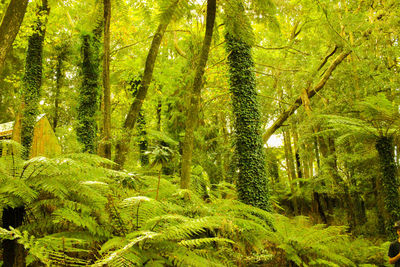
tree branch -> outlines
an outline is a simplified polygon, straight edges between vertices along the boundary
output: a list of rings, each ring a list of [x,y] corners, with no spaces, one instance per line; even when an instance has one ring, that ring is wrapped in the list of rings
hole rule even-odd
[[[301,96],[298,96],[294,103],[287,110],[282,113],[279,117],[267,130],[263,136],[263,141],[265,144],[275,131],[280,128],[285,121],[301,106],[302,100]],[[330,77],[332,73],[336,68],[352,51],[344,51],[335,59],[326,71],[320,81],[313,88],[307,89],[307,93],[308,99],[312,97],[323,88],[326,83]]]

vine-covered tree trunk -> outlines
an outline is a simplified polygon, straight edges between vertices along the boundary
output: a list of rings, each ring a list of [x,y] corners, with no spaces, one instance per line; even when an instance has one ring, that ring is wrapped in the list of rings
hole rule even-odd
[[[42,58],[43,44],[45,32],[45,25],[49,10],[47,4],[47,0],[43,0],[42,5],[39,9],[38,17],[33,27],[34,33],[29,37],[28,44],[28,48],[26,56],[25,75],[23,81],[23,91],[24,103],[22,119],[21,138],[21,142],[25,149],[23,156],[27,160],[29,157],[30,149],[32,144],[34,127],[39,113],[39,106],[42,77]],[[23,246],[17,243],[16,240],[12,240],[3,242],[3,256],[4,266],[25,266],[25,252]],[[16,228],[22,225],[25,213],[25,206],[15,208],[9,207],[4,208],[2,219],[4,228],[8,229],[10,226]]]
[[[28,48],[26,57],[25,74],[23,80],[23,91],[24,103],[22,119],[21,139],[21,143],[25,148],[24,157],[29,158],[30,149],[33,139],[33,132],[37,117],[39,113],[39,107],[40,95],[42,80],[42,55],[45,30],[43,23],[45,22],[45,18],[38,18],[34,27],[34,33],[29,37],[28,44]],[[47,16],[49,11],[47,5],[47,0],[43,0],[43,3],[38,12],[38,16]]]
[[[27,7],[29,0],[11,0],[9,4],[5,14],[1,22],[0,29],[0,74],[2,73],[5,59],[8,52],[11,48],[14,41],[18,33],[21,24],[25,15]]]
[[[202,49],[196,70],[190,100],[189,107],[187,111],[187,116],[185,124],[185,135],[182,150],[182,157],[181,176],[180,187],[187,190],[190,186],[191,166],[194,138],[194,130],[198,121],[198,117],[201,93],[203,74],[204,76],[204,70],[206,65],[211,44],[216,13],[216,0],[208,0],[207,3],[206,28]]]
[[[384,213],[385,225],[388,236],[395,237],[393,229],[394,222],[400,219],[400,213],[399,194],[398,189],[399,185],[398,180],[396,167],[394,157],[394,151],[393,140],[391,137],[381,136],[377,140],[375,145],[379,155],[380,164],[380,168],[382,173],[382,186],[383,192],[380,194],[384,196],[384,201],[385,211]]]
[[[255,83],[255,76],[253,71],[254,63],[252,58],[250,45],[227,32],[226,36],[229,70],[230,90],[232,94],[233,110],[235,118],[236,148],[236,152],[238,156],[238,166],[239,172],[238,176],[237,187],[239,198],[243,202],[266,210],[270,210],[268,180],[265,169],[265,159],[261,134],[260,115],[257,98],[257,93]]]
[[[169,8],[168,16],[162,19],[158,27],[154,36],[146,59],[144,72],[142,81],[137,95],[131,106],[126,118],[123,126],[125,134],[121,138],[117,143],[116,148],[116,155],[114,161],[118,164],[118,168],[122,168],[126,160],[126,157],[129,151],[129,146],[131,138],[131,132],[134,127],[141,108],[144,100],[147,94],[148,89],[151,82],[152,77],[155,63],[158,53],[159,48],[165,32],[171,20],[179,0],[173,2]]]
[[[79,90],[78,122],[77,133],[78,140],[84,145],[83,152],[95,153],[95,142],[97,130],[97,126],[95,116],[96,112],[98,109],[99,90],[98,81],[99,76],[98,63],[98,40],[94,37],[86,33],[82,38],[82,83]]]

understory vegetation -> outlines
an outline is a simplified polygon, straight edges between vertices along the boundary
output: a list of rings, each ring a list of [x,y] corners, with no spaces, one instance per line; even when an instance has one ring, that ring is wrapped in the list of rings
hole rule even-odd
[[[26,206],[26,224],[16,229],[0,229],[1,239],[15,239],[24,246],[28,254],[26,261],[27,265],[35,266],[39,263],[46,266],[282,266],[294,264],[298,266],[361,266],[370,264],[383,265],[388,244],[378,245],[366,239],[352,237],[343,226],[328,226],[321,224],[313,225],[307,217],[299,216],[291,218],[238,202],[234,185],[223,182],[211,189],[207,175],[200,176],[194,181],[196,190],[179,189],[178,180],[172,176],[163,175],[160,181],[151,170],[145,173],[128,173],[101,167],[114,163],[98,156],[87,154],[72,154],[54,158],[38,157],[22,161],[23,147],[13,141],[0,141],[3,148],[11,153],[0,158],[1,187],[0,198],[2,208]]]

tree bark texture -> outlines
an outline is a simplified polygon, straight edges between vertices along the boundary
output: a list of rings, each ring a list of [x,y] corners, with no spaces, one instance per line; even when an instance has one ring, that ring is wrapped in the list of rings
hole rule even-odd
[[[8,52],[11,48],[14,41],[18,33],[20,27],[22,23],[28,4],[29,0],[11,0],[9,4],[0,26],[0,74],[2,73],[6,56]]]
[[[185,135],[182,150],[182,157],[181,176],[180,187],[183,189],[189,189],[190,185],[191,167],[194,138],[194,130],[197,125],[202,85],[202,82],[211,44],[216,13],[216,0],[208,0],[207,5],[206,29],[199,61],[196,70],[189,105],[185,126]]]
[[[131,132],[135,124],[144,100],[147,94],[148,89],[151,82],[152,77],[155,63],[158,53],[159,48],[165,32],[172,18],[172,15],[167,18],[163,19],[160,23],[153,38],[146,60],[144,72],[141,84],[138,93],[136,97],[131,105],[123,126],[125,132],[121,138],[117,143],[116,148],[116,155],[114,161],[118,164],[118,168],[122,169],[129,151],[129,146],[131,138]],[[176,8],[179,0],[174,1],[170,7],[170,13],[173,14]]]
[[[103,81],[103,135],[102,142],[104,157],[111,160],[111,103],[110,80],[110,32],[111,10],[111,0],[104,0],[104,30],[103,53],[103,71],[102,75]]]

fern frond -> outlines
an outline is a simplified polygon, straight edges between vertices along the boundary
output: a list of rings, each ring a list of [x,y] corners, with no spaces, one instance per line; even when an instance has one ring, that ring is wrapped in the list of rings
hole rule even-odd
[[[229,239],[225,238],[213,237],[215,238],[201,238],[185,240],[180,241],[178,244],[186,247],[193,248],[216,243],[227,243],[234,244],[235,242]]]
[[[131,248],[138,243],[142,241],[151,239],[158,236],[159,235],[158,233],[150,232],[142,232],[139,236],[132,240],[122,248],[117,250],[112,253],[111,253],[102,259],[98,261],[94,264],[89,266],[103,266],[107,264],[112,264],[117,261]]]

